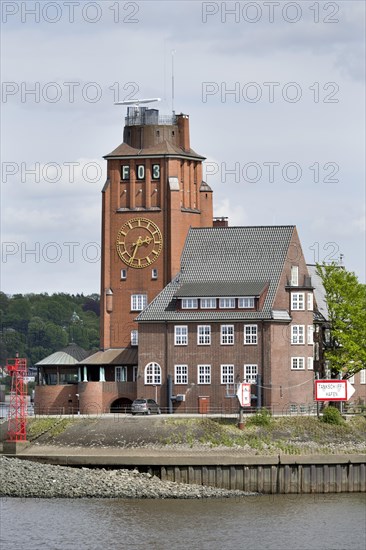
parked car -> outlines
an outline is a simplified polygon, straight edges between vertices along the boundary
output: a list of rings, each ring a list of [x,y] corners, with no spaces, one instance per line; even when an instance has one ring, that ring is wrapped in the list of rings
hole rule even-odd
[[[131,409],[132,415],[141,414],[145,414],[149,415],[153,413],[160,414],[162,413],[156,401],[152,399],[137,399],[132,402]]]

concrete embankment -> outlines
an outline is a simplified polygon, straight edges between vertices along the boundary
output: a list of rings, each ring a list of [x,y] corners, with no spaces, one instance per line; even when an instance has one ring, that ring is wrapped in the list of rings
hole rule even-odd
[[[273,494],[293,494],[359,492],[366,492],[366,458],[364,454],[340,455],[316,455],[304,456],[294,455],[262,456],[244,456],[240,452],[220,451],[204,451],[157,449],[140,448],[130,449],[95,449],[43,447],[30,447],[17,456],[23,460],[39,462],[44,464],[94,468],[135,469],[165,481],[178,483],[199,485],[220,489]]]

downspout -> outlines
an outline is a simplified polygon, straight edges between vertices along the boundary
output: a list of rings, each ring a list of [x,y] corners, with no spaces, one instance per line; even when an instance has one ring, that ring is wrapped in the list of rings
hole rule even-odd
[[[262,377],[258,372],[257,383],[257,407],[259,410],[262,406],[262,383],[264,379],[264,323],[262,320],[261,325],[261,365]]]

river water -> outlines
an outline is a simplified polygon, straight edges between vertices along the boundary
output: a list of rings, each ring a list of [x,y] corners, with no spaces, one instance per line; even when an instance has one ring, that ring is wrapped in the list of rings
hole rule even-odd
[[[327,495],[265,495],[227,500],[175,500],[29,499],[2,498],[0,502],[1,508],[1,550],[92,550],[127,549],[166,550],[170,549],[209,550],[224,549],[267,550],[364,550],[366,546],[366,494],[331,494]]]

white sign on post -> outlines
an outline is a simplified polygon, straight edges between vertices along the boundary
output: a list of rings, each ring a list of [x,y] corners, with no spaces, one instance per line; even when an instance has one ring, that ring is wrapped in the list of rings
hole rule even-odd
[[[251,405],[251,384],[247,383],[243,383],[239,384],[238,390],[236,394],[239,400],[241,407],[246,407]]]
[[[332,379],[328,380],[315,380],[315,399],[318,401],[348,401],[351,397],[355,391],[354,387],[350,384],[349,380],[337,380]]]

